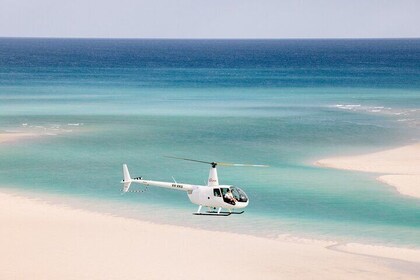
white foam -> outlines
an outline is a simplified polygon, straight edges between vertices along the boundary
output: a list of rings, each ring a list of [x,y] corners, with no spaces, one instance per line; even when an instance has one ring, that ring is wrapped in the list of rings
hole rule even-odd
[[[359,104],[337,104],[332,107],[335,107],[340,109],[349,110],[353,110],[358,109],[362,106]]]

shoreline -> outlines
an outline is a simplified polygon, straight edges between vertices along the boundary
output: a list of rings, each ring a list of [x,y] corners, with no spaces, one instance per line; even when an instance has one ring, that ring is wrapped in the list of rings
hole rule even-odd
[[[417,279],[420,275],[420,249],[384,246],[356,243],[338,243],[334,241],[299,238],[291,235],[281,235],[276,238],[267,238],[229,232],[213,231],[182,226],[161,224],[77,208],[69,204],[57,204],[23,195],[8,193],[0,188],[0,245],[2,249],[0,256],[0,278],[39,279],[216,279],[255,279],[264,275],[264,279],[355,279]],[[22,133],[0,133],[0,138],[7,134],[6,142],[13,142],[30,137],[36,137],[41,135]]]
[[[377,178],[378,181],[393,187],[401,194],[415,198],[420,198],[420,142],[414,144],[372,153],[360,155],[326,158],[315,162],[315,166],[338,169],[363,172],[376,173],[381,174]]]
[[[265,279],[278,279],[284,277],[291,279],[354,279],[355,277],[365,279],[399,279],[414,279],[420,275],[420,250],[404,248],[379,246],[353,243],[346,244],[297,238],[286,236],[272,239],[232,233],[209,231],[178,226],[158,224],[77,209],[67,206],[50,204],[30,198],[7,194],[0,191],[0,244],[2,251],[0,258],[0,278],[50,278],[71,279],[78,278],[101,279],[105,278],[118,279],[124,278],[135,279],[184,279],[189,278],[212,279],[226,279],[230,278],[255,279],[263,274]]]

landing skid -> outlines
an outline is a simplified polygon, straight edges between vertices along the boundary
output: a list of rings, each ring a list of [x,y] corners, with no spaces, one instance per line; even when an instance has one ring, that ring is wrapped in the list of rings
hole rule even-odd
[[[222,209],[222,207],[220,207],[219,206],[218,211],[213,210],[209,210],[204,213],[201,213],[202,205],[199,205],[198,211],[192,214],[195,215],[199,215],[216,216],[229,216],[232,214],[241,214],[245,212],[243,211],[239,212],[227,211],[221,211]],[[213,209],[217,209],[214,207],[210,208],[209,206],[208,208]]]
[[[232,214],[233,213],[225,212],[217,213],[217,211],[212,211],[214,212],[198,213],[191,213],[194,215],[198,215],[213,216],[228,216]]]
[[[245,211],[237,212],[229,212],[221,211],[220,214],[230,214],[228,215],[233,214],[243,214],[244,212]],[[215,211],[205,211],[208,213],[216,213],[216,214],[219,212]]]
[[[215,216],[230,216],[232,214],[243,214],[244,212],[245,211],[237,212],[227,212],[223,211],[219,212],[215,211],[207,211],[204,213],[198,213],[196,212],[192,214],[194,215],[198,215]]]

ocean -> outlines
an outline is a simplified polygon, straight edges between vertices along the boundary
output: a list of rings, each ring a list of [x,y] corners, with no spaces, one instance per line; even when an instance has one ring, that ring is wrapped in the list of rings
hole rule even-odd
[[[95,39],[28,39],[0,38],[0,132],[39,132],[42,137],[0,145],[0,187],[5,191],[27,195],[51,202],[136,219],[218,231],[226,231],[274,238],[285,235],[328,240],[366,242],[399,246],[420,246],[420,204],[418,199],[400,195],[392,188],[375,181],[377,174],[370,174],[321,168],[314,165],[315,161],[326,157],[370,152],[420,141],[420,39],[383,40],[167,40]],[[269,168],[218,167],[219,182],[241,187],[251,199],[244,214],[227,217],[204,217],[191,215],[198,207],[190,203],[185,193],[157,188],[132,187],[140,192],[121,194],[122,164],[127,162],[132,176],[142,176],[146,179],[197,184],[205,184],[210,166],[171,159],[164,156],[174,156],[209,161],[268,164]]]

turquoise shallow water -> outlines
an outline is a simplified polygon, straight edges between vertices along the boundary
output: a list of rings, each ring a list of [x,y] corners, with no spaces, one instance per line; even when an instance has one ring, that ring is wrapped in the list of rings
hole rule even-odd
[[[419,140],[420,84],[419,41],[323,41],[175,41],[16,40],[0,39],[0,130],[5,131],[35,131],[45,135],[39,138],[0,146],[0,184],[19,192],[26,192],[90,209],[157,222],[275,237],[283,233],[329,239],[355,240],[420,247],[420,200],[398,195],[392,188],[376,182],[374,174],[324,169],[314,166],[313,161],[327,156],[379,150]],[[269,164],[271,168],[219,168],[220,182],[239,186],[247,192],[251,202],[245,214],[229,218],[197,217],[189,214],[197,209],[183,193],[155,188],[142,193],[120,194],[121,164],[127,163],[133,176],[172,181],[172,175],[179,182],[204,184],[208,174],[208,166],[167,159],[165,155],[220,161]]]

